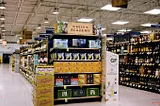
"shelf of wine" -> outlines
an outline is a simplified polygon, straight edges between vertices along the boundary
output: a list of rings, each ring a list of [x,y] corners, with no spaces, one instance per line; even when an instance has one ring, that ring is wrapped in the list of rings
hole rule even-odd
[[[160,66],[160,64],[156,63],[126,63],[122,62],[118,64],[123,65],[129,66],[131,65],[138,66]]]
[[[131,87],[145,90],[154,92],[159,93],[160,93],[160,76],[157,76],[145,74],[141,74],[129,72],[120,72],[120,82],[118,82],[122,85],[128,86]]]
[[[122,54],[118,54],[121,56],[129,56],[142,55],[154,55],[158,54],[156,55],[160,54],[160,52],[142,52],[138,53],[130,53]]]

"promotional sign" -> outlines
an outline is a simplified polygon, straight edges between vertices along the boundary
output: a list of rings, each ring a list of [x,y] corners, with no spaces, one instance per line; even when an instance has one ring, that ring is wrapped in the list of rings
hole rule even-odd
[[[68,34],[74,34],[87,35],[93,35],[93,25],[89,23],[79,23],[69,22],[68,25]]]
[[[105,83],[106,81],[105,88],[106,88],[105,93],[105,100],[108,102],[114,102],[118,101],[118,94],[119,86],[118,82],[119,78],[118,79],[119,73],[119,57],[118,55],[111,52],[108,52],[107,50],[106,55],[106,77],[105,81],[106,79]]]

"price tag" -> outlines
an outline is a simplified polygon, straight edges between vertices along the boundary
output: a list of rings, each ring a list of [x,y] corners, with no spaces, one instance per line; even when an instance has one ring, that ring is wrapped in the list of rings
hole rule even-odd
[[[66,51],[69,51],[69,48],[67,48]]]
[[[68,99],[65,99],[65,102],[68,102]]]
[[[64,90],[65,89],[68,87],[64,86]]]

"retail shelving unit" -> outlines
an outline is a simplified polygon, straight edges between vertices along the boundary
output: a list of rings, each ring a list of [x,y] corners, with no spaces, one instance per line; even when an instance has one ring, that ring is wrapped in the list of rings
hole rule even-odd
[[[54,92],[55,92],[54,96],[55,100],[55,104],[60,104],[74,102],[95,101],[100,101],[101,99],[100,93],[101,85],[101,48],[99,47],[92,47],[92,49],[89,45],[90,40],[96,40],[101,41],[99,37],[95,35],[89,35],[59,34],[53,34],[50,38],[53,42],[54,43],[49,43],[53,45],[51,49],[50,50],[50,56],[49,62],[54,65],[55,75],[55,86]],[[56,46],[60,43],[56,43],[58,39],[63,39],[66,45],[59,45],[63,47],[60,47]],[[81,44],[76,43],[81,39]]]
[[[29,46],[21,47],[20,51],[21,50],[20,56],[21,54],[20,61],[20,72],[29,82],[33,83],[35,71],[36,65],[47,65],[48,63],[48,39],[44,40],[43,40]]]
[[[156,35],[143,35],[133,38],[131,38],[131,42],[125,43],[127,44],[122,43],[116,44],[109,47],[109,50],[118,54],[119,54],[120,58],[120,79],[119,83],[122,85],[139,89],[153,92],[158,93],[160,93],[160,50],[160,36],[158,32]]]

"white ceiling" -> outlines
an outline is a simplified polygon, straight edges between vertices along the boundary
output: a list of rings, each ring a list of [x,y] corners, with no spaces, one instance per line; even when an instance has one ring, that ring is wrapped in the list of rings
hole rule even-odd
[[[56,17],[52,12],[56,5],[60,8],[60,10],[59,19],[65,21],[78,21],[76,20],[82,17],[90,17],[94,19],[95,23],[102,23],[103,27],[107,28],[106,33],[110,33],[120,29],[126,28],[138,30],[142,30],[144,28],[139,25],[148,22],[153,22],[151,23],[160,22],[160,15],[150,15],[144,14],[144,12],[150,10],[159,5],[160,7],[160,0],[131,0],[129,1],[129,5],[127,9],[121,9],[115,12],[107,11],[100,10],[100,8],[109,3],[111,3],[111,0],[5,0],[3,1],[7,3],[6,6],[6,10],[4,10],[4,13],[6,17],[6,22],[5,20],[6,27],[6,31],[7,29],[6,35],[13,35],[20,34],[23,28],[27,28],[28,30],[32,31],[39,25],[37,24],[42,24],[43,29],[42,30],[47,26],[53,26],[53,25],[56,21]],[[113,25],[111,23],[118,20],[126,20],[130,22],[129,24],[123,26]],[[46,15],[49,18],[50,24],[47,25],[43,23]],[[3,13],[2,9],[1,11],[1,15]]]

